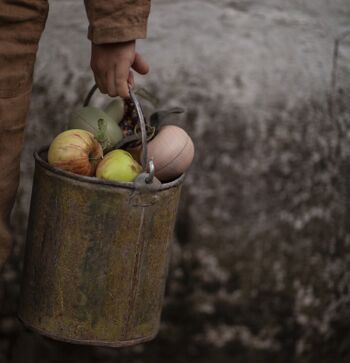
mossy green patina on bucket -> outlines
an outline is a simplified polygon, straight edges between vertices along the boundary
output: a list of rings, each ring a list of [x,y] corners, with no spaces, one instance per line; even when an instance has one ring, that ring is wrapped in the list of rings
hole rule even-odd
[[[118,183],[102,181],[96,178],[83,177],[52,168],[46,161],[46,149],[35,154],[36,163],[28,230],[19,313],[20,318],[26,326],[49,337],[74,343],[113,346],[132,345],[152,339],[158,332],[173,232],[183,176],[172,182],[149,190],[139,189],[132,183]]]

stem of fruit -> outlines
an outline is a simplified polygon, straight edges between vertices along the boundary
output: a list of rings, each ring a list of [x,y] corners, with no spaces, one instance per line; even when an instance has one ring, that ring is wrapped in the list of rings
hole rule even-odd
[[[98,128],[99,130],[96,136],[97,141],[100,143],[104,151],[108,146],[109,142],[108,143],[107,130],[107,124],[105,120],[103,119],[99,119],[98,122]]]

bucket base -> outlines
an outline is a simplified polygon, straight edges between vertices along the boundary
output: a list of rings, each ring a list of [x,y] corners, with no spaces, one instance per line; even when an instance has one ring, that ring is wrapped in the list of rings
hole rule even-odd
[[[95,346],[106,347],[119,348],[132,346],[150,341],[154,339],[157,336],[158,332],[150,336],[146,337],[128,340],[122,341],[114,341],[92,340],[86,340],[72,339],[66,338],[52,334],[44,330],[38,329],[30,324],[24,320],[18,315],[17,316],[20,321],[27,329],[51,339],[62,342],[80,345]]]

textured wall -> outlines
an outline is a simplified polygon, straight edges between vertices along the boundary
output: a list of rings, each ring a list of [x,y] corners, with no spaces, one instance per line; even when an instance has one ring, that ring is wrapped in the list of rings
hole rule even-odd
[[[350,39],[344,42],[340,50],[336,117],[329,117],[329,95],[334,37],[349,27],[350,5],[347,0],[292,1],[264,0],[239,1],[233,0],[154,0],[149,29],[149,39],[139,43],[139,49],[149,61],[153,72],[139,82],[157,94],[164,106],[183,105],[187,110],[186,116],[173,121],[188,130],[196,143],[196,159],[184,187],[162,326],[160,336],[152,343],[120,351],[55,344],[23,332],[14,318],[16,306],[33,168],[32,152],[64,128],[69,112],[80,103],[92,81],[89,65],[89,43],[86,38],[86,20],[81,1],[53,0],[46,33],[43,37],[37,63],[36,80],[27,131],[27,143],[23,154],[22,181],[13,218],[16,240],[13,256],[5,270],[0,297],[4,302],[0,317],[0,359],[7,360],[13,350],[15,362],[157,362],[186,363],[190,361],[203,363],[350,362],[350,251],[349,202],[350,52]]]

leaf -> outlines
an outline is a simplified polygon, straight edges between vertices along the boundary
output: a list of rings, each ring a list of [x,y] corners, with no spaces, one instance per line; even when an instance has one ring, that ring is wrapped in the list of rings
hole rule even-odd
[[[159,101],[157,97],[155,96],[150,92],[146,89],[142,87],[140,87],[135,90],[135,94],[146,100],[151,103],[153,107],[157,107],[159,105]]]
[[[173,114],[181,114],[185,112],[186,111],[182,108],[178,107],[174,107],[167,110],[162,110],[154,112],[150,117],[150,122],[151,126],[156,128],[158,130],[160,127],[163,121]]]

